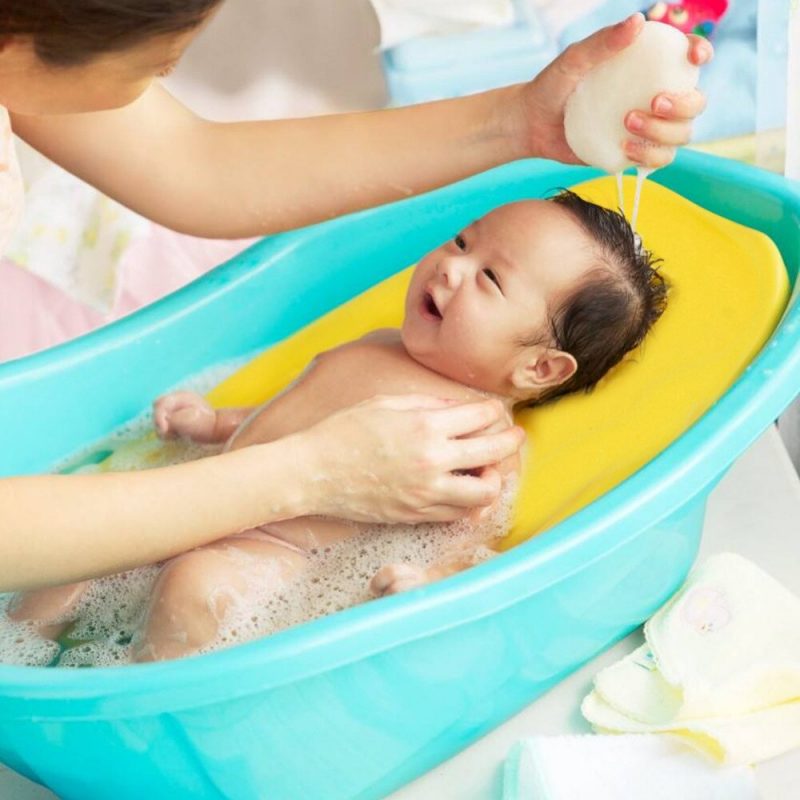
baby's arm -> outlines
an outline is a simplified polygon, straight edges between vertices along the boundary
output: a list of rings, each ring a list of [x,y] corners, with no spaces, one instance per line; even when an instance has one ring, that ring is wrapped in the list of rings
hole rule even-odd
[[[226,442],[252,412],[253,408],[235,408],[213,409],[203,397],[193,392],[177,391],[158,398],[153,405],[153,417],[154,425],[159,436],[164,439],[186,438],[194,442],[207,444]]]

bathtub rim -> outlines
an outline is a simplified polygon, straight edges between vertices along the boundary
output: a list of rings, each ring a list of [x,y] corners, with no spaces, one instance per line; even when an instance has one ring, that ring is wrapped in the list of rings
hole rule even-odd
[[[800,391],[800,302],[796,287],[786,314],[766,345],[736,382],[702,417],[661,453],[618,486],[550,530],[469,571],[411,593],[345,611],[263,639],[207,655],[157,664],[75,670],[0,665],[0,719],[29,719],[41,710],[47,718],[139,717],[220,702],[278,686],[346,665],[391,648],[401,642],[429,636],[438,631],[495,613],[588,566],[610,548],[618,548],[706,491]],[[800,219],[800,185],[744,165],[711,156],[683,152],[672,167],[655,176],[668,187],[701,171],[723,182],[747,180],[776,195]],[[83,356],[92,335],[55,349],[65,356]],[[224,689],[209,691],[221,673],[237,673],[235,686],[226,681]],[[300,240],[290,237],[274,257],[278,257]],[[60,353],[41,353],[41,369]],[[124,321],[129,329],[148,321],[131,317]],[[490,177],[515,165],[491,170]],[[126,340],[131,330],[116,331]],[[487,173],[467,181],[486,180]],[[579,179],[592,176],[582,169]],[[196,701],[201,686],[203,703]]]

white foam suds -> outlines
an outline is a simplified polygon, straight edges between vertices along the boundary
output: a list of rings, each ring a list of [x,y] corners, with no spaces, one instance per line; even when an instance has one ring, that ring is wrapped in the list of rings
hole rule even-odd
[[[496,553],[483,543],[502,535],[509,528],[511,507],[516,488],[509,486],[492,514],[477,524],[464,521],[415,525],[366,525],[355,537],[310,551],[307,565],[290,584],[262,580],[263,568],[256,565],[248,571],[252,578],[246,596],[233,603],[222,620],[217,637],[205,650],[212,650],[273,633],[374,599],[369,583],[381,567],[388,564],[404,564],[424,568],[463,553],[468,563],[478,564]]]

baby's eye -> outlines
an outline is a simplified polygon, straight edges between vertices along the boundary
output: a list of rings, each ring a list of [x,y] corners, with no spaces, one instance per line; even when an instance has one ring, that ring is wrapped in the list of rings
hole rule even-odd
[[[502,288],[498,278],[494,271],[490,268],[484,268],[483,272],[497,287],[502,293]]]
[[[466,242],[463,235],[459,234],[453,239],[454,243],[459,250],[466,251]]]

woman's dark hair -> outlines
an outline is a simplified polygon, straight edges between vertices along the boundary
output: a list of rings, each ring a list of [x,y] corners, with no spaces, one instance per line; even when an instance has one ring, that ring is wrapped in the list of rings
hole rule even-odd
[[[124,50],[156,36],[186,31],[196,27],[221,0],[0,0],[0,42],[11,36],[30,37],[37,56],[44,62],[53,66],[74,66],[87,63],[100,54]]]
[[[637,347],[666,307],[668,286],[657,270],[658,259],[644,249],[624,215],[587,201],[571,191],[563,190],[549,200],[568,211],[596,243],[599,250],[599,265],[581,285],[552,315],[550,336],[557,348],[572,355],[577,361],[577,370],[566,382],[550,390],[536,400],[537,404],[571,392],[591,390],[601,378],[629,352]]]

